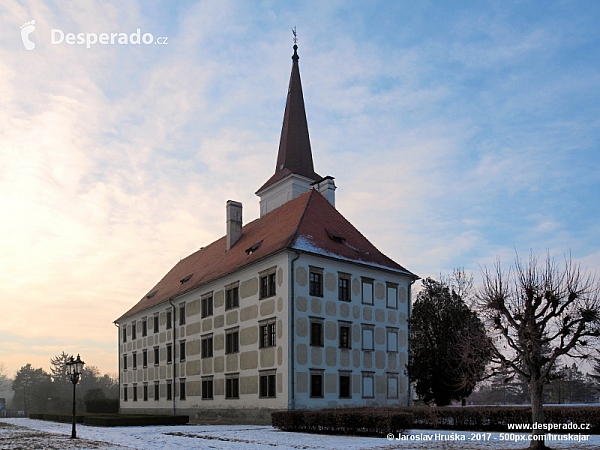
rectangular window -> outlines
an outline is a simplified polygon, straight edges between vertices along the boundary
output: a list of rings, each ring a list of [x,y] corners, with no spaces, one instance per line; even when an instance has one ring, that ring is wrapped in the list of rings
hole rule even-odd
[[[226,399],[239,399],[239,374],[230,374],[226,375],[225,382],[225,395]]]
[[[180,396],[180,400],[185,400],[186,398],[186,380],[185,378],[181,378],[180,381],[180,388],[179,392]]]
[[[154,347],[154,365],[157,366],[159,365],[159,347]]]
[[[136,321],[132,322],[131,327],[132,340],[135,340],[136,338],[136,333],[137,335],[136,328]]]
[[[276,345],[276,326],[275,317],[266,321],[259,323],[260,329],[260,338],[259,347],[262,348],[267,347],[271,347]]]
[[[186,342],[184,341],[180,341],[180,350],[179,348],[180,354],[180,362],[182,362],[186,360]]]
[[[374,327],[371,325],[363,325],[362,332],[362,350],[370,351],[374,350],[374,339],[373,341]]]
[[[202,338],[201,343],[201,357],[204,358],[212,357],[213,355],[213,335],[212,334],[206,336]]]
[[[142,321],[142,337],[148,336],[147,335],[147,321],[145,317]]]
[[[310,398],[323,398],[323,371],[310,370]]]
[[[137,369],[137,353],[135,352],[133,352],[132,357],[132,367],[134,370]]]
[[[144,368],[148,366],[148,354],[146,349],[144,349],[142,353],[142,358],[143,366]]]
[[[122,342],[125,343],[127,342],[127,326],[125,325],[124,324],[121,330],[122,334]]]
[[[323,319],[315,318],[311,318],[311,323],[310,346],[323,346]]]
[[[237,285],[226,289],[225,294],[225,308],[226,310],[235,308],[239,307],[239,290]]]
[[[201,298],[201,318],[203,318],[208,317],[213,315],[213,298],[212,293]]]
[[[398,288],[397,290],[398,285],[393,283],[388,283],[386,284],[387,288],[387,296],[386,305],[388,308],[397,309],[398,307]]]
[[[310,267],[309,280],[309,295],[316,297],[323,297],[323,269],[312,267]]]
[[[171,364],[172,362],[172,344],[167,344],[166,348],[167,352],[167,364]]]
[[[149,384],[145,383],[143,385],[143,401],[148,401],[148,385]]]
[[[138,399],[138,393],[137,384],[133,384],[133,400],[135,403]]]
[[[171,329],[172,327],[172,311],[170,310],[169,309],[166,313],[166,329]]]
[[[185,325],[186,321],[186,306],[187,305],[183,304],[179,306],[179,325]]]
[[[159,401],[160,388],[159,387],[159,381],[154,381],[154,399],[155,401]]]
[[[363,393],[362,398],[374,398],[374,372],[363,372],[362,377],[362,389]]]
[[[387,375],[387,398],[392,399],[397,399],[398,397],[398,375],[396,374],[391,374],[391,373]]]
[[[339,398],[351,398],[351,372],[339,372]]]
[[[202,399],[213,399],[213,378],[214,377],[211,376],[207,377],[202,377]]]
[[[237,353],[239,350],[239,333],[238,328],[234,330],[226,331],[225,338],[225,354]]]
[[[159,332],[159,317],[157,313],[153,318],[154,324],[154,332],[155,334]]]
[[[128,387],[127,385],[123,385],[123,401],[126,402],[128,401]]]
[[[373,305],[373,280],[368,278],[363,278],[362,281],[362,303],[366,304]]]
[[[398,329],[392,328],[387,328],[387,351],[390,352],[398,352]]]
[[[338,276],[338,299],[341,301],[351,301],[350,290],[351,279],[350,275],[339,273]]]
[[[264,274],[260,276],[260,299],[270,297],[276,295],[276,291],[275,272],[273,269],[271,272]]]
[[[276,396],[275,381],[276,383],[276,375],[275,371],[267,371],[263,372],[259,372],[259,398],[275,398]]]
[[[167,400],[172,400],[172,382],[171,380],[167,380],[166,384],[167,390],[166,395],[167,393]]]
[[[347,322],[339,322],[339,347],[343,349],[351,349],[351,323]]]
[[[127,356],[125,353],[123,356],[123,371],[127,371]]]

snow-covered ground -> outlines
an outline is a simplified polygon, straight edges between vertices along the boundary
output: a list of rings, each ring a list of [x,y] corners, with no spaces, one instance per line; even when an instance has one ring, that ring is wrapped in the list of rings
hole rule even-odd
[[[528,442],[520,439],[528,435],[510,433],[503,436],[499,433],[492,434],[442,431],[437,432],[412,430],[404,441],[379,438],[345,437],[283,432],[268,426],[234,425],[211,426],[201,425],[109,428],[77,425],[78,440],[70,440],[71,425],[23,418],[11,419],[0,419],[0,450],[31,449],[58,450],[88,449],[113,450],[141,449],[156,450],[191,449],[206,448],[223,450],[240,449],[270,449],[274,448],[295,449],[342,449],[346,450],[381,449],[423,450],[428,449],[459,450],[478,450],[521,449],[528,446]],[[590,450],[600,448],[600,436],[591,435],[586,441],[577,442],[564,440],[548,443],[554,449]],[[444,441],[444,437],[464,440]]]

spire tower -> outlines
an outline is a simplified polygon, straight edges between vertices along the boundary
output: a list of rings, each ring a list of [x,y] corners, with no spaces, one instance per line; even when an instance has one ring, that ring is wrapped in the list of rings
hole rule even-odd
[[[255,192],[261,199],[261,216],[269,212],[310,189],[324,179],[314,171],[309,134],[298,61],[299,61],[296,32],[294,28],[294,41],[291,72],[276,165],[274,175]],[[328,185],[332,185],[332,178],[328,176]]]

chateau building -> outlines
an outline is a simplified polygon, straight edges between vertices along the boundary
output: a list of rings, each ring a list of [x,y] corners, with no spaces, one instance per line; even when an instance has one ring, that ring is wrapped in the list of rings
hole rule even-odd
[[[267,421],[272,410],[354,406],[406,405],[410,402],[409,382],[404,370],[407,362],[411,286],[418,277],[380,252],[335,208],[335,185],[332,176],[321,177],[314,170],[298,63],[296,44],[275,172],[255,193],[260,197],[260,217],[243,226],[241,203],[229,200],[226,205],[226,235],[180,261],[134,306],[115,321],[119,329],[120,410],[125,413],[189,414],[193,418],[232,418],[250,421]]]

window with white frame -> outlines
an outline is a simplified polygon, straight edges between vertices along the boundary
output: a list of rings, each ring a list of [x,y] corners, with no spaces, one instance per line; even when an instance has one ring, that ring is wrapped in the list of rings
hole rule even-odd
[[[344,301],[351,302],[351,275],[343,273],[338,273],[338,298],[340,301]]]
[[[236,285],[230,286],[225,290],[225,309],[227,310],[239,307],[239,288],[237,284]]]
[[[180,362],[184,362],[186,359],[186,342],[185,340],[181,340],[179,344],[179,352]]]
[[[374,325],[367,325],[363,324],[362,329],[362,350],[370,351],[374,350]]]
[[[260,334],[259,348],[271,347],[276,345],[276,318],[271,318],[264,321],[259,322]]]
[[[397,399],[399,397],[398,392],[398,374],[394,373],[388,373],[387,376],[387,398],[393,399]]]
[[[351,371],[339,371],[339,398],[351,398]]]
[[[239,399],[239,373],[233,374],[225,374],[225,399]]]
[[[324,394],[324,385],[323,387],[324,372],[323,370],[312,369],[310,372],[310,398],[323,398]]]
[[[344,349],[351,349],[351,323],[346,321],[339,321],[339,348]]]
[[[374,372],[362,372],[362,398],[374,398]]]
[[[213,315],[213,297],[212,293],[205,295],[201,297],[201,318],[203,318],[208,317]]]
[[[394,309],[398,309],[398,285],[394,283],[389,283],[389,281],[386,285],[387,289],[387,295],[386,306],[389,308]]]
[[[185,303],[179,306],[179,325],[185,325],[186,321],[186,307]]]
[[[320,318],[312,317],[310,319],[310,346],[324,346],[323,331],[323,325],[324,319]]]
[[[213,399],[213,376],[203,376],[201,382],[201,396],[203,400],[208,400]]]
[[[184,378],[180,378],[180,382],[179,391],[180,400],[186,400],[186,379]]]
[[[166,396],[167,400],[172,400],[173,393],[173,389],[172,380],[167,380],[166,383]]]
[[[225,337],[225,354],[237,353],[239,350],[239,328],[233,328],[235,329],[226,330]]]
[[[205,358],[212,357],[213,355],[213,334],[208,334],[210,335],[206,335],[201,338],[201,358]]]
[[[387,351],[390,352],[398,352],[398,329],[396,328],[387,328]]]
[[[276,381],[276,370],[270,370],[266,371],[259,371],[259,398],[276,398],[276,389],[275,385]]]
[[[309,269],[309,295],[315,297],[323,297],[323,270],[324,269],[310,266]]]
[[[277,295],[276,293],[275,268],[260,273],[260,293],[259,298],[262,299]]]
[[[373,279],[367,278],[362,278],[362,303],[365,304],[372,305],[374,304],[373,293]]]

